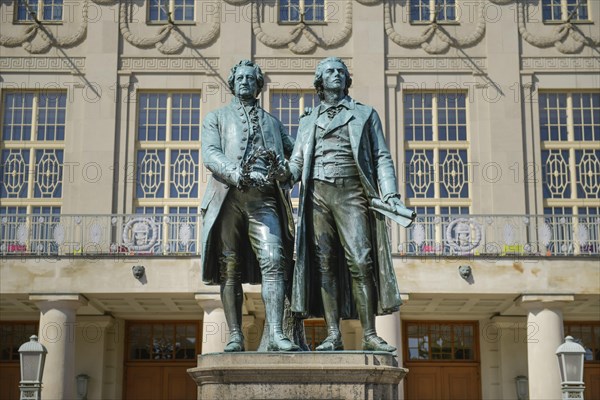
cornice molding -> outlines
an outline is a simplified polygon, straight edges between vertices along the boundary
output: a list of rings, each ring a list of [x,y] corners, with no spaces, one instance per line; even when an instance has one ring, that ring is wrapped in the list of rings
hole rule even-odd
[[[457,57],[389,57],[386,62],[386,70],[391,71],[432,72],[430,71],[458,71],[473,72],[474,66],[481,71],[487,69],[487,60],[483,57],[472,57],[468,59]]]
[[[310,72],[313,74],[318,64],[322,59],[322,57],[258,57],[254,59],[264,72]],[[352,59],[348,59],[344,58],[344,61],[350,70],[352,68]]]
[[[68,59],[64,57],[30,57],[0,57],[0,71],[5,72],[28,72],[32,71],[39,72],[58,72],[83,73],[85,70],[85,65],[86,61],[85,57],[69,57]]]
[[[157,71],[172,72],[184,72],[207,73],[211,73],[219,69],[219,58],[206,58],[184,57],[121,57],[119,67],[120,71],[132,71],[130,72],[144,71],[159,72]]]
[[[597,72],[600,68],[600,59],[597,57],[522,57],[522,70],[549,71],[547,70],[558,71],[572,70],[574,71],[581,72],[584,70],[588,70]]]

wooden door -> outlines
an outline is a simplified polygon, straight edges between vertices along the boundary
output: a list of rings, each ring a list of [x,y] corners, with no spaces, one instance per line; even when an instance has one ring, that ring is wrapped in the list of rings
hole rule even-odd
[[[19,386],[20,380],[20,371],[19,364],[0,364],[0,399],[5,400],[18,400],[20,396]]]
[[[131,366],[126,368],[126,384],[125,399],[130,400],[162,400],[162,367],[150,365],[148,366]]]
[[[189,364],[191,365],[172,367],[163,367],[163,399],[176,400],[181,400],[196,399],[198,386],[187,372],[187,368],[192,368],[196,366],[195,364]]]
[[[456,366],[450,366],[440,367],[442,378],[442,399],[447,400],[476,400],[480,399],[480,385],[479,366]]]
[[[128,321],[126,327],[126,338],[127,344],[125,358],[125,372],[123,392],[124,400],[185,400],[197,398],[197,386],[186,370],[195,367],[200,350],[199,343],[199,321]]]
[[[419,399],[426,400],[441,399],[442,385],[438,367],[414,367],[410,366],[408,375],[404,379],[406,386],[406,400]]]
[[[19,383],[20,385],[20,358],[18,350],[23,343],[29,342],[30,336],[38,334],[38,321],[0,321],[0,400],[18,400],[20,396]]]
[[[406,363],[406,366],[409,370],[408,375],[404,378],[406,390],[406,400],[478,400],[481,398],[480,393],[480,382],[479,365],[445,365],[441,366],[437,365],[418,365]]]
[[[584,380],[585,386],[584,399],[594,400],[595,399],[600,400],[600,363],[591,363],[586,362],[584,365]]]
[[[197,385],[187,373],[187,369],[195,367],[195,363],[187,363],[184,365],[130,365],[126,367],[125,400],[188,400],[197,398]]]
[[[403,321],[404,355],[405,367],[409,369],[409,373],[404,379],[406,396],[407,400],[479,400],[481,396],[481,388],[478,335],[478,325],[476,321]]]

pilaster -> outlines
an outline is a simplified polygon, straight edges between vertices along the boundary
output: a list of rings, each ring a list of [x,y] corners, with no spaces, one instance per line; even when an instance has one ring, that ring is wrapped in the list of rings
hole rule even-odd
[[[350,91],[353,98],[362,103],[373,107],[378,113],[382,120],[383,128],[389,143],[389,137],[398,133],[391,131],[385,120],[386,89],[385,80],[385,33],[381,23],[384,4],[364,5],[356,1],[353,5],[353,16],[354,20],[352,38],[353,52],[351,73],[353,81]]]
[[[108,329],[112,327],[114,323],[114,318],[107,315],[105,316],[79,316],[77,319],[77,330],[75,376],[82,374],[89,375],[88,391],[87,400],[100,400],[110,398],[110,393],[105,393],[104,382],[109,381],[106,376],[107,368],[111,362],[108,352]]]
[[[524,162],[523,112],[521,91],[519,33],[515,18],[516,4],[505,5],[488,4],[484,11],[487,19],[485,37],[487,61],[487,73],[481,77],[485,83],[476,102],[481,105],[478,109],[488,108],[489,124],[480,126],[481,130],[470,133],[471,137],[486,138],[481,141],[479,166],[476,171],[476,182],[481,190],[480,208],[475,212],[480,213],[509,214],[523,214],[526,208],[525,197],[525,186],[522,180],[514,179],[513,170],[518,167],[522,170]]]

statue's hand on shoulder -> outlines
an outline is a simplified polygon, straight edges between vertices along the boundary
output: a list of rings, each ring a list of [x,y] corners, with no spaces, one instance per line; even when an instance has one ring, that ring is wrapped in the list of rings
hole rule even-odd
[[[299,118],[302,118],[311,114],[313,109],[312,107],[305,107],[304,112]]]

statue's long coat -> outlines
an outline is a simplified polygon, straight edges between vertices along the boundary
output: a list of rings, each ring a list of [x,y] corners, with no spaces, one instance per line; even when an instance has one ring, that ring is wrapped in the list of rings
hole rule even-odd
[[[319,279],[311,244],[314,236],[307,212],[307,189],[311,177],[312,163],[314,157],[316,124],[322,105],[318,105],[308,116],[301,118],[297,140],[290,162],[293,178],[297,181],[301,176],[301,185],[296,244],[297,258],[295,266],[292,299],[292,311],[312,316],[321,316],[323,312]],[[377,112],[370,107],[348,98],[349,109],[340,111],[326,129],[330,131],[347,124],[354,159],[358,167],[360,180],[368,198],[383,197],[388,194],[397,193],[396,175],[391,157],[384,138],[381,122]],[[370,213],[375,285],[378,297],[377,302],[377,315],[387,314],[398,310],[401,301],[392,262],[391,251],[384,217],[372,211]],[[340,264],[338,271],[340,315],[343,318],[357,318],[351,293],[351,279],[341,244],[338,249]]]
[[[212,174],[201,204],[200,211],[203,217],[202,230],[202,278],[205,284],[220,284],[220,276],[218,264],[218,245],[213,238],[213,228],[219,217],[220,211],[231,186],[235,186],[234,173],[241,164],[245,153],[249,134],[252,129],[250,119],[238,99],[234,98],[230,104],[208,114],[204,120],[202,130],[202,153],[203,163]],[[281,122],[259,107],[259,122],[261,127],[265,148],[274,150],[282,159],[290,155],[293,148],[293,140],[287,133]],[[291,269],[294,231],[289,195],[277,183],[278,193],[278,208],[281,219],[284,254],[287,265],[286,271]],[[241,247],[244,251],[242,258],[242,283],[261,283],[261,277],[258,263],[247,238],[243,237]]]

